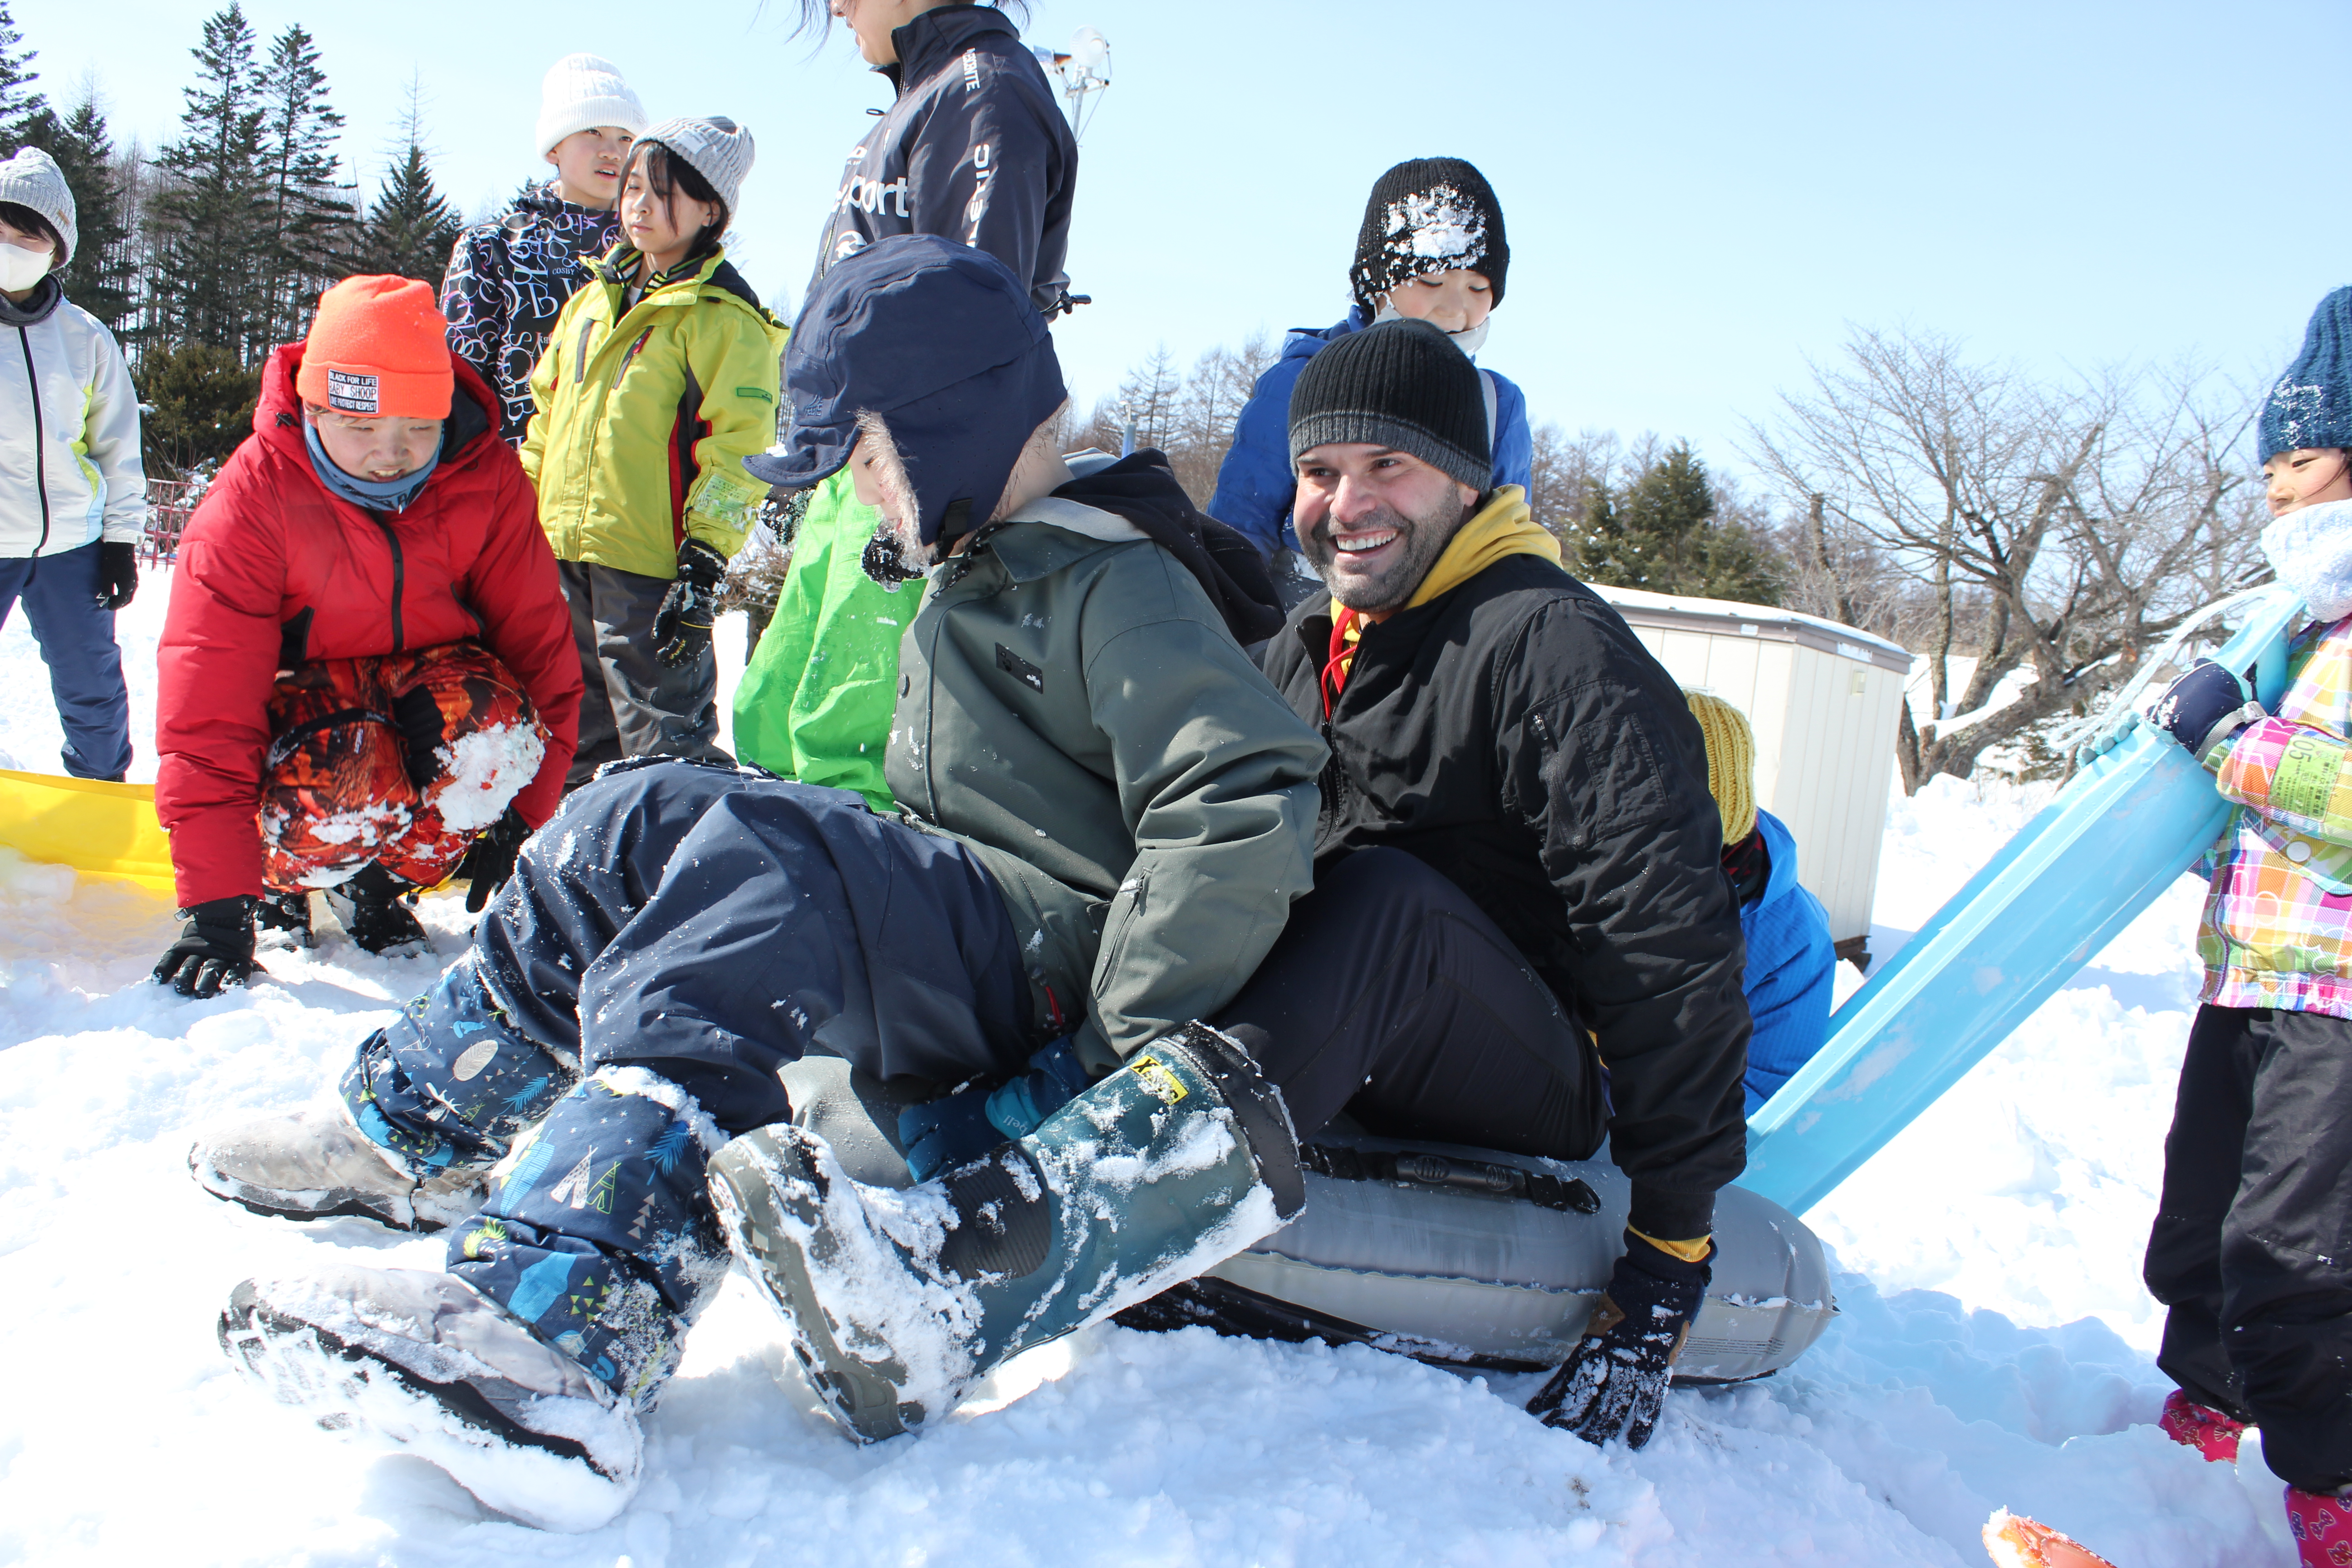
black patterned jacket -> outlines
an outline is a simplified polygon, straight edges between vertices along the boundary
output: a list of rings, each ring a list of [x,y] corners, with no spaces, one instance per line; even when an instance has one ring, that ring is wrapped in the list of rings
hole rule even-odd
[[[529,380],[565,301],[588,275],[583,265],[607,253],[621,238],[617,213],[578,206],[556,196],[551,184],[525,189],[508,214],[466,230],[455,247],[441,289],[441,308],[449,323],[449,345],[481,374],[501,403],[501,437],[515,447],[522,442],[534,410]]]

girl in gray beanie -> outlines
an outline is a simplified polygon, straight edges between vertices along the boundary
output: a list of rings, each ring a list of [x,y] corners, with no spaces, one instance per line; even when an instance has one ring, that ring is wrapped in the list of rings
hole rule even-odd
[[[0,328],[11,329],[22,373],[0,374],[0,473],[16,477],[0,485],[0,626],[20,598],[46,663],[66,741],[61,756],[66,772],[75,777],[121,780],[131,762],[127,691],[114,634],[114,612],[131,602],[138,584],[136,552],[147,521],[138,401],[121,348],[105,326],[66,299],[58,277],[73,257],[77,236],[74,201],[59,166],[44,152],[27,147],[0,164]]]

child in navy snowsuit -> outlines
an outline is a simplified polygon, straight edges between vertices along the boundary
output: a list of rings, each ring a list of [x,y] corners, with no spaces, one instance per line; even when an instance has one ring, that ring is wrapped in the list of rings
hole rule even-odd
[[[2267,1465],[2290,1484],[2285,1501],[2305,1564],[2352,1563],[2352,1279],[2345,1239],[2352,1233],[2352,288],[2322,300],[2298,357],[2272,390],[2261,415],[2259,447],[2274,518],[2261,542],[2279,578],[2300,595],[2312,618],[2291,640],[2285,694],[2266,712],[2237,672],[2202,661],[2174,683],[2153,710],[2153,721],[2195,756],[2237,808],[2207,860],[2211,880],[2199,936],[2207,977],[2186,1050],[2144,1279],[2168,1310],[2158,1364],[2180,1387],[2167,1400],[2163,1428],[2212,1459],[2233,1459],[2243,1425],[2260,1425]]]
[[[1237,422],[1209,512],[1283,560],[1277,581],[1293,605],[1315,585],[1288,527],[1295,481],[1288,448],[1290,393],[1307,362],[1330,342],[1380,321],[1403,316],[1431,320],[1473,357],[1486,336],[1490,311],[1502,301],[1509,254],[1499,202],[1481,173],[1463,159],[1433,158],[1400,163],[1381,175],[1368,199],[1349,276],[1354,302],[1347,317],[1328,329],[1293,329],[1278,358],[1259,378]],[[1531,483],[1532,443],[1522,391],[1507,377],[1482,370],[1495,487]]]

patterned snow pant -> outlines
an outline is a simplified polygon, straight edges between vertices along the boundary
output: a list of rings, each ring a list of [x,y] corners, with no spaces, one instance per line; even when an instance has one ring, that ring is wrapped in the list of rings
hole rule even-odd
[[[267,885],[278,892],[338,886],[373,862],[414,885],[433,886],[445,879],[479,832],[491,825],[538,771],[548,739],[517,679],[493,656],[476,643],[454,643],[394,655],[306,662],[277,682],[268,709],[272,740],[266,760],[259,814]]]
[[[792,1114],[776,1069],[813,1050],[842,1056],[877,1078],[941,1083],[1018,1069],[1043,1038],[1011,923],[995,884],[958,843],[870,813],[857,796],[708,764],[653,759],[617,765],[569,797],[554,822],[531,839],[476,932],[473,948],[391,1026],[364,1041],[341,1089],[362,1131],[423,1175],[512,1155],[481,1215],[450,1233],[448,1268],[641,1407],[649,1405],[675,1364],[685,1333],[724,1277],[730,1258],[703,1184],[708,1160],[728,1137]]]

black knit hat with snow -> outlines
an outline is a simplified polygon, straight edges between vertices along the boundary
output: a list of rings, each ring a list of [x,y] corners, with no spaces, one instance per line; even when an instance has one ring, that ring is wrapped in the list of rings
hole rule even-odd
[[[1458,158],[1428,158],[1402,162],[1381,175],[1371,191],[1360,230],[1350,278],[1354,297],[1367,320],[1378,314],[1380,298],[1411,279],[1443,270],[1464,269],[1483,274],[1491,288],[1491,304],[1499,306],[1504,295],[1508,252],[1502,212],[1492,187],[1474,165]]]

